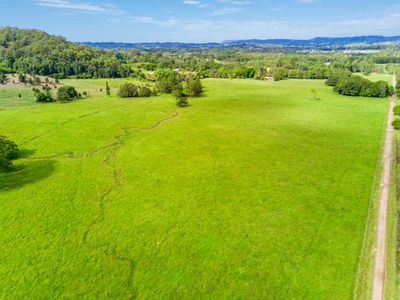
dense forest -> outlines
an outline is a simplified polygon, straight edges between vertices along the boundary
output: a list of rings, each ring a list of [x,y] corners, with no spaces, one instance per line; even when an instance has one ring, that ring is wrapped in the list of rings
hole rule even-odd
[[[115,53],[108,51],[102,51],[84,46],[80,46],[67,41],[62,37],[49,35],[44,32],[36,30],[24,30],[12,28],[4,28],[0,30],[0,67],[15,69],[20,72],[36,75],[52,76],[62,78],[67,76],[80,75],[87,77],[104,77],[113,78],[129,76],[129,73],[124,73],[125,68],[121,60],[118,59]]]

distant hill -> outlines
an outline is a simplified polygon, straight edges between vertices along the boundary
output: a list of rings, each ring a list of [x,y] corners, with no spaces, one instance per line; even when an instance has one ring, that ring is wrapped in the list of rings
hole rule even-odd
[[[302,46],[319,45],[342,45],[358,43],[372,44],[388,42],[400,42],[400,36],[384,37],[386,36],[355,36],[353,37],[318,37],[311,39],[307,40],[295,39],[262,39],[240,40],[228,40],[223,42],[223,44],[228,45],[256,45],[261,44],[284,45],[298,45]]]
[[[139,43],[102,42],[87,42],[79,43],[90,47],[102,49],[144,49],[148,48],[155,49],[164,49],[179,48],[183,49],[198,48],[206,48],[226,46],[265,45],[296,47],[323,46],[333,45],[340,46],[354,44],[370,44],[368,45],[390,42],[400,42],[400,36],[393,36],[389,37],[381,36],[355,36],[353,37],[318,37],[306,40],[304,39],[260,39],[238,40],[227,40],[220,43],[191,43],[169,42]]]
[[[207,47],[205,48],[216,47],[221,46],[221,43],[190,43],[168,42],[138,43],[109,42],[83,42],[77,44],[82,44],[90,47],[102,49],[133,49],[158,48],[162,49],[163,48],[180,48],[185,49]]]

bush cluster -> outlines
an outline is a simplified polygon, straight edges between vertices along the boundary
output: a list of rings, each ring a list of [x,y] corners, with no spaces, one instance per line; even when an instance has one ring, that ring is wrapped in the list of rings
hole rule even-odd
[[[131,83],[126,83],[122,85],[121,85],[118,91],[118,95],[123,98],[144,97],[151,97],[152,95],[156,95],[156,91],[151,88],[150,86],[141,84],[142,85],[139,85]]]
[[[394,105],[393,111],[396,116],[400,116],[400,105],[396,105],[395,107]]]
[[[57,92],[57,100],[63,102],[69,102],[75,99],[79,99],[79,95],[75,88],[71,86],[62,86],[64,87],[60,87]]]
[[[48,87],[43,87],[42,90],[35,88],[32,89],[36,100],[36,102],[44,103],[49,102],[54,102],[54,100],[52,97],[50,91],[52,90]]]
[[[5,84],[7,80],[7,78],[5,74],[1,73],[0,74],[0,84]]]
[[[160,69],[155,72],[156,79],[156,89],[162,93],[171,94],[175,86],[179,84],[182,80],[180,77],[179,73],[171,69]]]
[[[75,99],[79,99],[81,96],[76,90],[74,87],[70,86],[62,86],[64,87],[60,87],[57,91],[57,100],[61,102],[69,102]],[[34,96],[37,102],[43,103],[54,102],[55,100],[52,95],[51,92],[51,88],[47,86],[45,86],[41,88],[43,89],[34,88],[32,89],[34,93]]]
[[[172,94],[176,98],[176,102],[177,106],[181,107],[185,107],[189,105],[188,97],[200,97],[203,93],[203,87],[201,82],[198,77],[191,78],[193,77],[182,77],[179,73],[169,69],[161,69],[156,72],[156,87],[161,93]]]
[[[203,93],[203,87],[201,82],[200,79],[196,78],[194,79],[190,79],[186,80],[186,92],[189,97],[200,97]]]
[[[397,130],[400,130],[400,118],[396,118],[392,123],[392,127]]]
[[[339,78],[337,73],[329,77],[326,83],[328,85],[334,86],[334,91],[340,94],[348,96],[358,96],[369,97],[384,98],[390,95],[392,91],[388,84],[384,81],[372,82],[369,80],[356,75],[347,76],[347,74]]]
[[[189,105],[188,98],[187,100],[187,96],[184,92],[184,89],[182,83],[179,83],[173,87],[172,94],[176,99],[176,105],[180,107],[185,107]]]
[[[349,71],[337,70],[333,70],[331,71],[330,71],[327,79],[325,83],[326,83],[326,85],[334,87],[338,84],[339,81],[346,78],[350,78],[352,75],[353,74]]]
[[[6,137],[2,136],[0,136],[0,172],[3,172],[8,171],[12,169],[12,160],[18,159],[19,151],[18,147],[15,142],[11,141]]]

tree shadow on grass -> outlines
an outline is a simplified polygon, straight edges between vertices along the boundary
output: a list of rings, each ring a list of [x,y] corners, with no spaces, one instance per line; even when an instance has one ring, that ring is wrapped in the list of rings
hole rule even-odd
[[[23,164],[15,166],[13,171],[2,173],[0,173],[0,191],[4,191],[22,188],[24,186],[38,182],[50,176],[54,172],[55,168],[55,161],[51,160],[47,160],[43,161],[37,161],[27,162]]]
[[[19,158],[26,159],[34,155],[32,154],[35,154],[36,150],[26,149],[21,149],[19,152]]]

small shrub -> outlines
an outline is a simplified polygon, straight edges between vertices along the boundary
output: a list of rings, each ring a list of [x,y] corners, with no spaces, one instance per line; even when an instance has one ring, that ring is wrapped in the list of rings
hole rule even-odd
[[[172,92],[171,93],[174,97],[179,98],[185,96],[183,91],[184,91],[182,84],[183,83],[179,83],[177,84],[172,88]]]
[[[140,97],[150,97],[155,94],[154,93],[154,89],[153,91],[148,85],[137,85],[130,83],[126,83],[122,85],[121,85],[118,91],[118,95],[121,97],[125,98]]]
[[[393,111],[396,116],[400,116],[400,105],[396,105],[395,107],[394,105]]]
[[[12,170],[12,160],[16,159],[19,155],[19,151],[18,147],[15,142],[11,141],[6,137],[2,136],[0,136],[0,172],[4,172]]]
[[[5,74],[0,73],[0,84],[5,84],[7,80],[7,78]]]
[[[145,85],[142,85],[138,87],[138,96],[141,97],[151,97],[153,93],[152,92],[151,88]]]
[[[18,146],[17,146],[15,142],[11,141],[6,137],[4,136],[0,136],[0,153],[2,153],[6,159],[11,160],[18,158],[19,152]]]
[[[75,88],[71,86],[62,86],[64,87],[60,87],[57,92],[57,97],[58,101],[64,102],[68,102],[73,100],[79,98],[79,95]]]
[[[175,72],[174,70],[166,69],[161,69],[156,71],[155,75],[156,79],[156,89],[162,93],[166,93],[169,94],[173,92],[174,86],[175,86],[180,82],[179,73]]]
[[[106,95],[111,95],[111,91],[110,87],[108,83],[108,81],[106,81]]]
[[[176,105],[179,107],[185,107],[189,105],[189,103],[187,97],[184,93],[183,91],[183,87],[181,83],[178,83],[180,84],[175,85],[172,90],[172,95],[176,97]]]
[[[33,88],[34,96],[36,100],[36,102],[44,103],[48,102],[52,102],[54,101],[50,93],[50,90],[48,89],[44,89],[46,90],[42,91],[39,89]]]
[[[152,95],[150,96],[158,96],[159,95],[159,91],[155,88],[152,88],[151,93],[152,91]]]
[[[0,172],[6,172],[11,170],[12,168],[12,162],[6,158],[5,159],[4,153],[3,155],[0,151]]]
[[[23,74],[19,74],[18,77],[19,82],[24,83],[26,83],[26,76]]]
[[[40,85],[41,83],[41,79],[38,77],[34,76],[33,79],[33,85]]]
[[[186,81],[186,92],[188,96],[193,97],[199,97],[202,95],[203,91],[203,87],[201,81],[198,79],[190,79]]]
[[[121,85],[118,91],[118,95],[123,98],[138,97],[139,93],[138,87],[134,84],[130,83],[126,83],[122,85]]]
[[[176,98],[176,105],[179,107],[187,107],[189,105],[189,101],[188,101],[187,97],[183,96],[181,96]]]
[[[397,130],[400,130],[400,118],[396,118],[392,123],[392,127]]]

